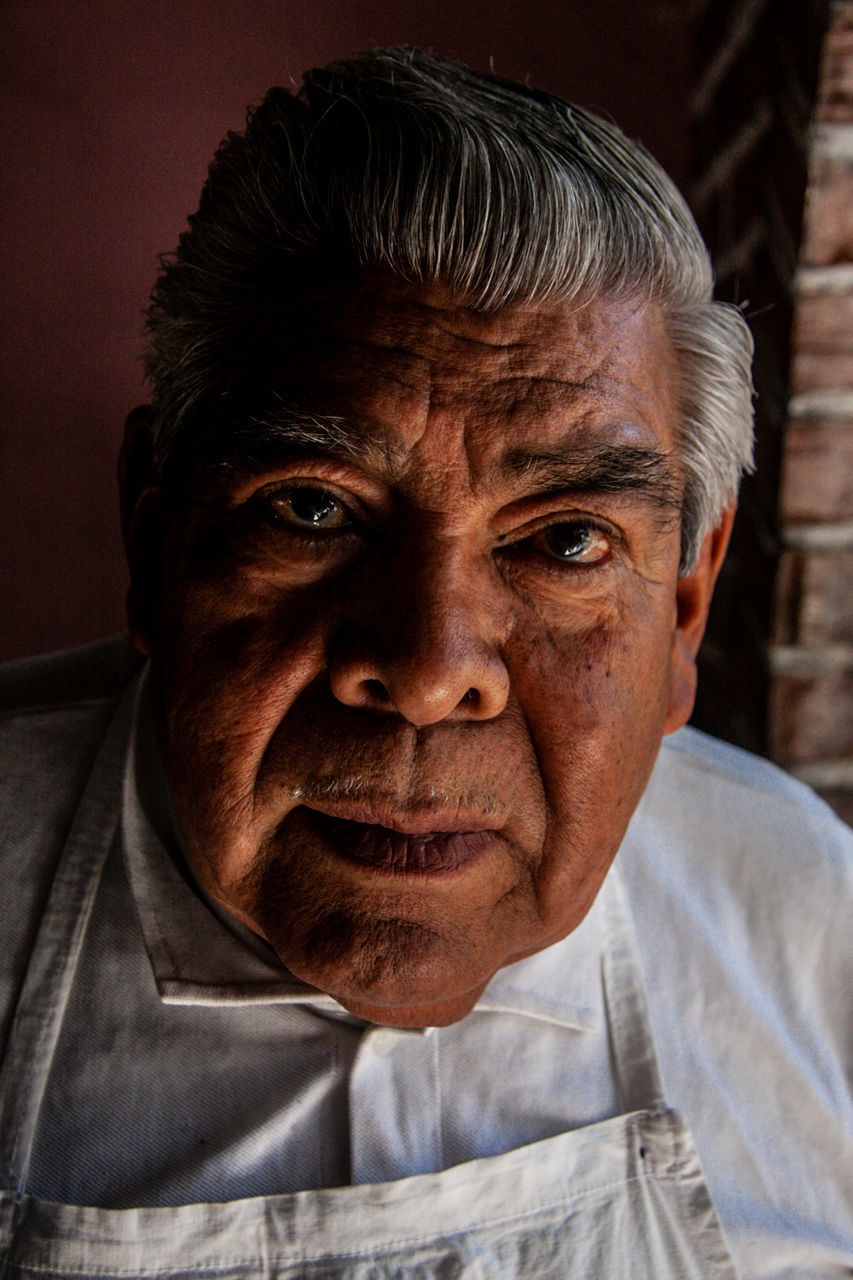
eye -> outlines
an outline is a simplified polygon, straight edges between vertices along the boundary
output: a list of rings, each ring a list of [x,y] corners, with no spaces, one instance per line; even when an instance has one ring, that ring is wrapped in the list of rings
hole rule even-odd
[[[567,564],[588,566],[598,564],[607,558],[612,548],[612,541],[603,530],[586,521],[573,520],[556,523],[548,526],[529,540],[550,558]]]
[[[327,489],[306,485],[293,485],[286,488],[280,488],[264,495],[262,499],[265,510],[274,523],[287,525],[291,527],[319,532],[347,530],[353,527],[354,521],[350,511],[338,497]]]

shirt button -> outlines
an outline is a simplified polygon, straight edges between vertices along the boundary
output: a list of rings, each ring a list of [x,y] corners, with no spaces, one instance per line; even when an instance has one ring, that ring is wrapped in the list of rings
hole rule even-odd
[[[399,1041],[400,1037],[394,1030],[388,1029],[381,1029],[372,1032],[370,1042],[373,1052],[379,1056],[385,1057],[392,1052]]]

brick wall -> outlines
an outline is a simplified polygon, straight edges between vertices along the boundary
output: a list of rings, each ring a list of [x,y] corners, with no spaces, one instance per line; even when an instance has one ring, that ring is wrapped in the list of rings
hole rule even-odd
[[[853,821],[853,435],[853,2],[834,3],[823,48],[810,146],[803,232],[794,284],[790,394],[783,450],[778,513],[781,549],[770,665],[769,744],[771,756],[816,786],[848,821]]]
[[[793,325],[800,296],[795,291],[805,195],[810,171],[810,125],[816,96],[822,44],[830,13],[828,0],[693,0],[692,9],[698,62],[690,110],[696,177],[688,194],[714,260],[718,296],[740,305],[749,319],[756,343],[757,474],[745,481],[731,552],[721,578],[700,665],[700,690],[695,720],[700,726],[751,749],[786,759],[776,725],[782,698],[777,648],[770,648],[778,614],[775,593],[780,556],[779,497],[788,418]],[[806,582],[785,560],[786,582]],[[808,581],[817,590],[818,564]]]

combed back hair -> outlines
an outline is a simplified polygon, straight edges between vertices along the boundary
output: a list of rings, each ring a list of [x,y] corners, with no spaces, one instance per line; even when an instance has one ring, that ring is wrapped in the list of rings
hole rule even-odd
[[[554,97],[409,48],[378,49],[307,73],[297,95],[275,87],[249,115],[244,133],[228,133],[212,162],[200,204],[174,254],[164,259],[146,316],[150,340],[146,366],[153,392],[153,421],[164,470],[180,443],[237,430],[274,400],[273,372],[288,302],[309,279],[351,276],[366,267],[382,267],[414,282],[444,282],[467,307],[490,314],[511,303],[632,298],[661,305],[679,364],[680,386],[679,456],[686,475],[682,519],[682,572],[692,567],[703,535],[719,521],[752,457],[751,337],[739,310],[712,300],[712,276],[707,251],[682,196],[654,160],[616,127]]]

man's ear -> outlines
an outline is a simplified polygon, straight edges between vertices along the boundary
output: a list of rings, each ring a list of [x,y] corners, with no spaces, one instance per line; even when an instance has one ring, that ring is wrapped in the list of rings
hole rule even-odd
[[[736,509],[734,501],[725,511],[717,527],[708,533],[703,540],[695,568],[678,580],[676,591],[676,618],[671,667],[670,702],[664,733],[673,733],[688,721],[694,705],[697,679],[696,658],[706,625],[714,586],[728,546]]]
[[[127,595],[128,625],[132,641],[146,656],[150,656],[153,619],[161,568],[163,519],[160,489],[156,482],[156,450],[148,406],[142,406],[132,411],[126,422],[118,463],[118,474],[122,531],[130,575],[130,584]]]

